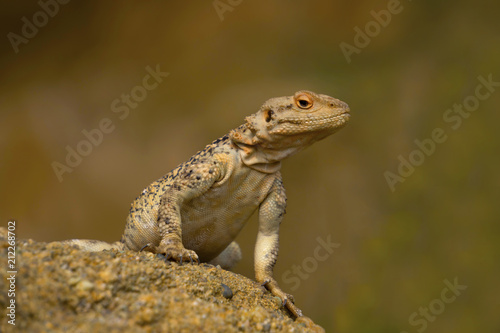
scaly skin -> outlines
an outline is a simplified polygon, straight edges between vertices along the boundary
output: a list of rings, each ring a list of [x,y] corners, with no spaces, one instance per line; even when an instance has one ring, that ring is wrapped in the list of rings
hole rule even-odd
[[[132,204],[127,220],[125,230],[120,242],[109,244],[101,241],[77,240],[64,241],[88,251],[96,251],[108,249],[132,250],[139,251],[143,249],[156,253],[164,254],[168,258],[179,262],[186,261],[206,262],[229,269],[241,258],[241,251],[234,239],[253,213],[259,210],[259,230],[254,254],[256,280],[264,285],[274,295],[280,297],[289,310],[299,318],[303,313],[294,305],[292,296],[283,292],[273,277],[273,268],[277,260],[279,226],[285,213],[286,197],[280,172],[281,160],[334,133],[348,122],[350,116],[347,104],[337,99],[307,91],[299,91],[293,96],[269,99],[258,112],[246,118],[246,122],[226,135],[214,141],[193,157],[147,187]]]

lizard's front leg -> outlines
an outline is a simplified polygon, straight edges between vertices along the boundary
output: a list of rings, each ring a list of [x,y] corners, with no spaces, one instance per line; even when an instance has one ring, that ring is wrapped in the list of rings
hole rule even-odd
[[[273,269],[277,259],[279,247],[279,226],[285,213],[286,203],[286,196],[279,172],[277,177],[270,192],[266,198],[261,204],[259,210],[259,228],[254,256],[256,280],[263,285],[274,295],[279,297],[284,305],[291,311],[294,316],[298,317],[302,317],[302,311],[295,306],[293,298],[290,294],[285,293],[279,286],[277,282],[273,277]]]
[[[147,244],[142,248],[151,252],[164,254],[167,258],[181,263],[186,260],[199,262],[198,255],[192,250],[185,248],[182,242],[182,234],[181,207],[183,203],[205,193],[221,175],[222,170],[219,161],[215,160],[208,160],[194,164],[187,164],[182,166],[172,183],[161,198],[157,221],[160,235],[160,243],[156,246],[153,244]]]
[[[161,238],[160,242],[158,246],[150,243],[144,246],[143,249],[156,253],[160,253],[165,255],[166,259],[170,259],[181,263],[188,260],[192,262],[199,262],[198,255],[193,251],[185,248],[182,242],[182,235],[181,220],[179,212],[180,208],[178,204],[176,204],[175,195],[167,191],[160,201],[160,207],[158,213],[158,228]]]

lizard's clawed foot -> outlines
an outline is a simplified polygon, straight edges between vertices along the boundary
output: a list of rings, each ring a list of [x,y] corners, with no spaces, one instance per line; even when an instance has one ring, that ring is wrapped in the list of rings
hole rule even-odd
[[[282,292],[282,295],[276,295],[281,298],[283,306],[287,308],[295,317],[299,317],[303,316],[302,312],[294,303],[294,299],[292,295]]]
[[[283,307],[286,307],[295,317],[299,317],[303,316],[302,312],[299,308],[295,306],[293,296],[284,292],[278,287],[277,282],[273,279],[268,279],[261,284],[266,287],[273,295],[278,297],[281,299]]]
[[[178,245],[174,244],[160,244],[160,246],[156,246],[150,243],[149,243],[144,246],[140,250],[147,250],[153,253],[158,254],[162,254],[165,256],[165,260],[172,260],[180,263],[181,264],[187,261],[199,263],[199,258],[195,251],[190,250]]]
[[[189,258],[189,261],[192,263],[197,262],[195,263],[199,263],[199,259],[198,256],[195,251],[190,250],[183,248],[181,249],[177,249],[166,252],[166,259],[171,260],[171,259],[181,264]]]

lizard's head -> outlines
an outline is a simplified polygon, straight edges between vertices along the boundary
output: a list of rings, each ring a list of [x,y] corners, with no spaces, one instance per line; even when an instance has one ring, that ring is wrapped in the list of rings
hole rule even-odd
[[[241,149],[244,162],[248,165],[277,163],[287,157],[332,134],[347,124],[350,117],[349,108],[346,103],[332,97],[307,91],[298,91],[293,96],[273,98],[265,102],[258,112],[246,118],[246,123],[230,133],[232,141]]]

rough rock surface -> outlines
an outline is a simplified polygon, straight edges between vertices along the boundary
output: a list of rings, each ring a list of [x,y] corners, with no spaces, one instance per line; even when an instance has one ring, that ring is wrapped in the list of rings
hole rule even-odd
[[[243,276],[206,264],[196,265],[165,262],[160,256],[145,252],[121,251],[114,250],[92,253],[81,251],[66,245],[41,243],[30,240],[16,240],[16,327],[8,324],[5,310],[10,299],[7,295],[8,285],[6,228],[0,228],[0,277],[0,306],[3,310],[0,326],[0,332],[197,332],[323,332],[322,328],[313,324],[308,318],[292,319],[279,300],[255,282]]]

